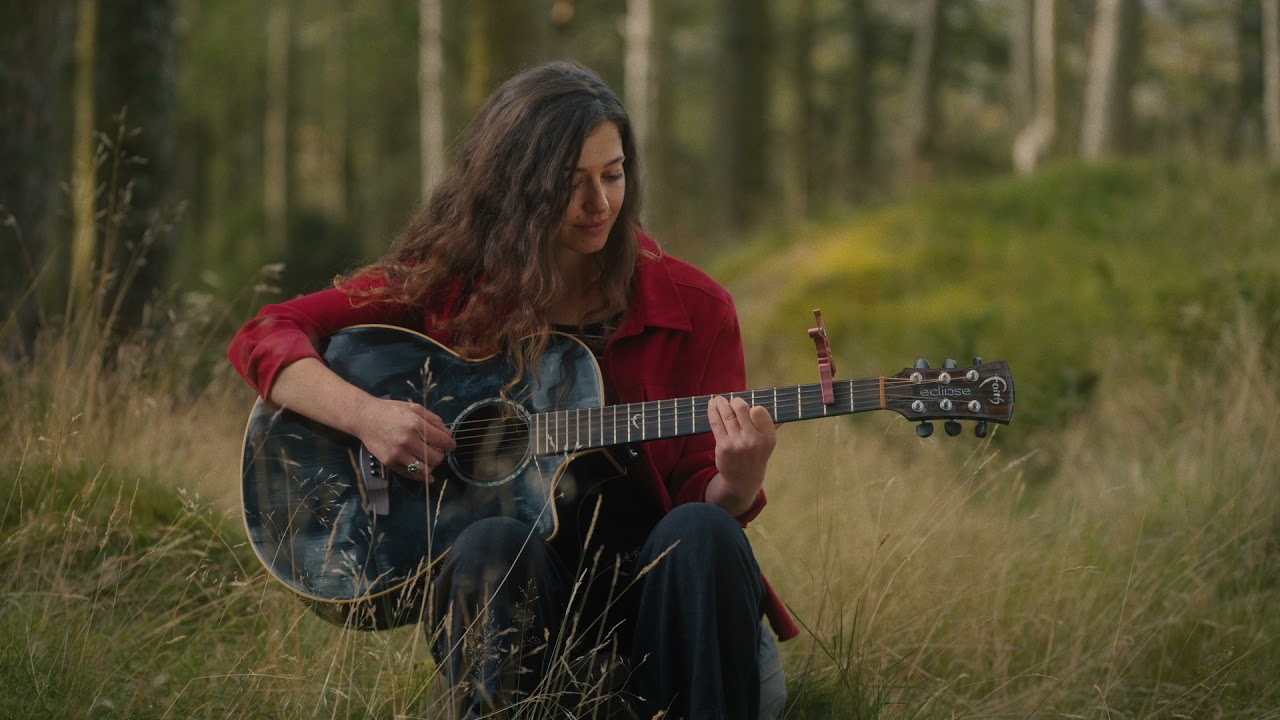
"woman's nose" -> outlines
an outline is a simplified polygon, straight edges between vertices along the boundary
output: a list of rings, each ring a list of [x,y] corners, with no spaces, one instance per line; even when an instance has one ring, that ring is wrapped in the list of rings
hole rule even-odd
[[[609,204],[605,189],[602,183],[593,181],[589,185],[585,201],[586,209],[592,212],[603,212],[609,210]]]

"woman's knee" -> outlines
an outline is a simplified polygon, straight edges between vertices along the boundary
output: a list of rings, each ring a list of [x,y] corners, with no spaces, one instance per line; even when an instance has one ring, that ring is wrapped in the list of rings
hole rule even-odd
[[[649,537],[649,541],[663,548],[676,544],[694,548],[699,552],[706,551],[714,552],[717,548],[747,546],[745,535],[735,519],[724,509],[708,503],[686,503],[675,508],[662,518]]]
[[[490,580],[495,573],[506,574],[523,565],[545,563],[545,548],[541,539],[531,526],[516,519],[505,517],[490,517],[475,521],[460,533],[453,544],[446,559],[446,566],[455,573],[461,573]]]

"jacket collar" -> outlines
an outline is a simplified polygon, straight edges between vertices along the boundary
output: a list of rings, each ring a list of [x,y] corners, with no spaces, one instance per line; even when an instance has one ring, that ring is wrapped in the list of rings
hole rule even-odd
[[[637,230],[640,250],[631,296],[627,312],[615,336],[622,337],[638,334],[646,327],[659,327],[689,332],[693,330],[690,319],[660,248],[655,241],[642,231]]]

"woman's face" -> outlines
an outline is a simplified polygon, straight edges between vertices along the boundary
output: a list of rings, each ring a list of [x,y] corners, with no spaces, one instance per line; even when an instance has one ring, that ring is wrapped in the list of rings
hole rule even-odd
[[[625,198],[626,183],[621,135],[615,123],[607,121],[594,127],[585,139],[576,167],[572,168],[572,194],[559,231],[558,242],[561,249],[579,255],[589,255],[603,249]]]

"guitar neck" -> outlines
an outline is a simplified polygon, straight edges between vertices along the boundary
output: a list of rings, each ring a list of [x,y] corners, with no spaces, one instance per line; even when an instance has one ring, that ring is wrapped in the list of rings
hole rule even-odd
[[[535,453],[541,455],[575,452],[632,442],[641,442],[711,432],[706,410],[712,395],[700,396],[540,413],[531,417]],[[751,405],[766,408],[776,424],[884,409],[885,378],[833,381],[834,403],[824,404],[821,387],[818,383],[730,393],[721,396],[743,399]]]

